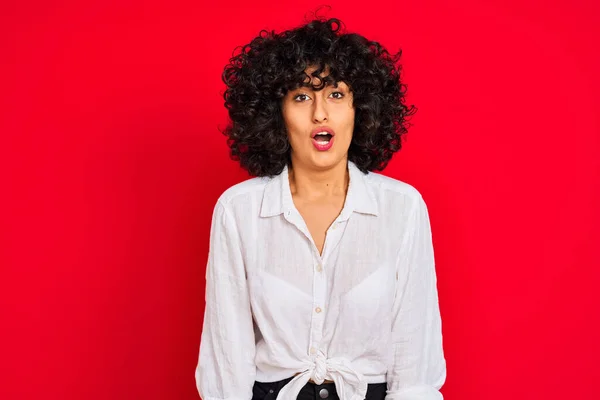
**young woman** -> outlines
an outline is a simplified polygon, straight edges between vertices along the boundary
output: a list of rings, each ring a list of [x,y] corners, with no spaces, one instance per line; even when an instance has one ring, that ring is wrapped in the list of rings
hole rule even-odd
[[[282,33],[263,31],[230,60],[222,75],[227,87],[224,98],[232,122],[225,131],[232,156],[254,177],[228,189],[219,197],[213,215],[206,279],[206,306],[196,376],[197,389],[203,400],[290,400],[294,399],[373,400],[438,400],[446,374],[431,233],[427,208],[420,193],[413,186],[371,171],[381,171],[400,147],[414,107],[405,105],[405,86],[400,79],[399,53],[391,56],[381,45],[356,34],[343,33],[338,19],[318,20]]]

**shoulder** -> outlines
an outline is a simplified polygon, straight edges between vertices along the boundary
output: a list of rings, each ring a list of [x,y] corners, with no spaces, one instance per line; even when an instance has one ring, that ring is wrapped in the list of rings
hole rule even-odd
[[[427,213],[427,206],[421,192],[413,185],[405,181],[373,172],[369,172],[366,176],[367,185],[378,205],[380,211],[391,220],[396,221],[401,221],[409,215],[413,216],[423,211]]]
[[[407,218],[413,220],[428,216],[428,207],[420,191],[414,186],[404,181],[377,173],[370,172],[367,176],[369,183],[369,187],[377,201],[380,210],[385,217],[394,223],[404,224]]]
[[[267,183],[272,179],[267,177],[254,177],[238,183],[231,186],[222,192],[217,201],[217,206],[220,205],[225,208],[229,208],[233,207],[237,204],[243,203],[247,204],[258,196],[262,197]]]
[[[404,181],[381,174],[373,172],[369,172],[365,177],[368,184],[371,189],[376,195],[388,197],[409,199],[414,202],[422,199],[422,196],[419,190],[414,186]]]

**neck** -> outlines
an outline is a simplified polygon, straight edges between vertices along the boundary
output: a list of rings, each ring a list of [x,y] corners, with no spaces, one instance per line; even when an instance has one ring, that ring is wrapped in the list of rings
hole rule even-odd
[[[349,173],[347,167],[347,157],[331,168],[320,170],[309,168],[298,163],[292,163],[288,169],[288,175],[291,192],[293,196],[303,198],[308,200],[334,196],[345,196],[346,194],[349,182]]]

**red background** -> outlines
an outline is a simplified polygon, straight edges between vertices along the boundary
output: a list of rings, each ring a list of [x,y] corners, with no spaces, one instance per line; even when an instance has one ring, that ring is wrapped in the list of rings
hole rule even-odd
[[[213,2],[15,2],[0,5],[1,105],[0,185],[3,205],[0,212],[0,399],[197,399],[194,378],[204,305],[204,277],[212,206],[222,190],[248,177],[229,159],[224,138],[217,130],[226,122],[220,73],[236,45],[245,44],[263,28],[280,30],[302,23],[305,12],[316,9],[317,2],[233,1]],[[341,18],[349,29],[381,42],[391,50],[402,49],[409,100],[420,107],[404,148],[383,173],[409,182],[421,191],[430,209],[435,246],[448,373],[443,392],[447,400],[554,399],[595,399],[600,378],[599,303],[600,106],[599,5],[595,0],[518,1],[424,0],[418,1],[331,2],[331,15]]]

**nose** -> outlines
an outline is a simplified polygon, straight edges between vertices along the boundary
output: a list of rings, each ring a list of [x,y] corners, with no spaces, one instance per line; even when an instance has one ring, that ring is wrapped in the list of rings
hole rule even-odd
[[[318,95],[315,95],[315,100],[313,104],[313,121],[316,123],[322,123],[328,119],[328,115],[326,103],[325,99]]]

